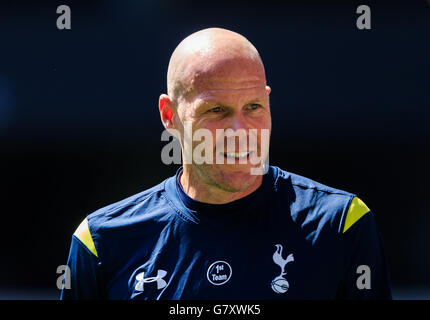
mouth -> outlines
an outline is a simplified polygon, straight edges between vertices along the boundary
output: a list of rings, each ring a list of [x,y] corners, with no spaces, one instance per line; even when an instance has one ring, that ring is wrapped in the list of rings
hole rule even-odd
[[[250,157],[253,153],[253,151],[249,151],[251,152],[224,152],[220,153],[225,157],[223,158],[230,159],[240,160],[243,159],[249,159]]]

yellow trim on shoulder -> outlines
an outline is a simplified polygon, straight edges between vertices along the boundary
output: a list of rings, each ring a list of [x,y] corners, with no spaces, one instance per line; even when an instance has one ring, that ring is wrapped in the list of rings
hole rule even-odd
[[[85,218],[79,226],[74,233],[74,235],[92,252],[97,258],[98,256],[91,234],[88,225],[88,220]]]
[[[347,212],[343,232],[344,233],[356,222],[365,214],[370,211],[370,210],[362,200],[357,197],[354,197]]]

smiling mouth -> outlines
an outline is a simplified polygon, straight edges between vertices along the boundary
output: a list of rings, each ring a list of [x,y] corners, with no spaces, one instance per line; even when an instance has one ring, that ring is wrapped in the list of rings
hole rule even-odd
[[[254,152],[252,151],[249,152],[222,152],[222,156],[223,154],[224,158],[227,158],[242,159],[249,158],[249,156]]]

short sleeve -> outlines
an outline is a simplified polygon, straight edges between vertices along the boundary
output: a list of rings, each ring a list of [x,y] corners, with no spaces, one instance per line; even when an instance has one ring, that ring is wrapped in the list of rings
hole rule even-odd
[[[389,269],[387,263],[381,235],[379,231],[372,211],[359,199],[356,196],[351,203],[344,220],[341,236],[344,258],[344,272],[341,284],[338,291],[338,299],[368,300],[369,299],[392,299],[389,277]]]
[[[102,292],[101,269],[101,262],[97,255],[96,251],[89,232],[87,220],[85,219],[75,232],[72,237],[70,249],[67,264],[66,276],[70,278],[70,288],[63,287],[61,293],[60,300],[102,299],[103,295]]]

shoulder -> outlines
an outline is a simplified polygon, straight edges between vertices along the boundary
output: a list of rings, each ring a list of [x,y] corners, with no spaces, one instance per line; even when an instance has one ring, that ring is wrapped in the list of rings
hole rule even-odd
[[[343,207],[349,204],[355,196],[355,194],[329,186],[306,177],[280,169],[274,166],[274,170],[277,171],[275,183],[276,189],[283,195],[287,193],[292,203],[296,203],[298,205],[310,205],[329,206],[333,208],[338,207]]]
[[[275,183],[277,192],[282,196],[289,199],[291,214],[293,220],[299,220],[312,225],[313,223],[321,227],[326,224],[335,229],[337,233],[341,233],[345,232],[356,222],[367,213],[371,211],[367,206],[356,194],[329,186],[306,177],[274,167],[274,170],[277,171]]]
[[[114,203],[101,208],[87,215],[82,221],[76,230],[73,235],[81,241],[95,256],[99,255],[102,238],[104,242],[112,240],[113,241],[119,241],[123,237],[127,237],[135,230],[137,225],[151,225],[161,221],[166,220],[166,216],[169,212],[167,203],[163,195],[164,191],[164,186],[168,178],[159,184],[153,187]]]
[[[165,180],[162,183],[114,203],[101,208],[86,216],[89,223],[90,229],[94,232],[101,228],[108,226],[114,227],[125,223],[128,218],[133,217],[140,216],[147,213],[151,210],[157,208],[161,205],[160,200],[164,191],[164,186]]]
[[[354,195],[349,192],[331,187],[311,179],[300,175],[283,170],[277,167],[274,167],[277,172],[277,184],[289,184],[295,188],[293,189],[307,191],[313,193],[324,195],[337,195],[341,197],[350,197]]]

